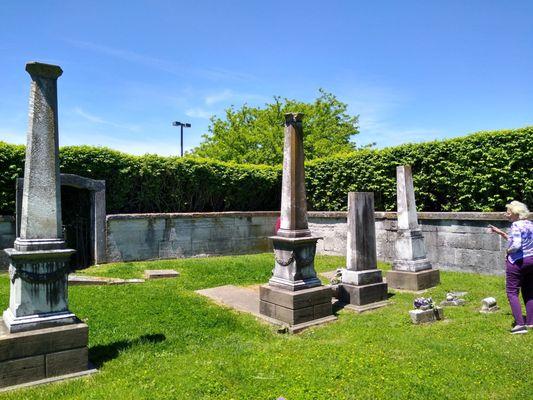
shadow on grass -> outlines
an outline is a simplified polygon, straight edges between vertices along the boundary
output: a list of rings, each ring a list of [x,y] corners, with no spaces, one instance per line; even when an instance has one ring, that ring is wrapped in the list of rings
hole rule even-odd
[[[99,345],[89,348],[89,359],[96,368],[100,368],[104,363],[113,359],[117,358],[120,352],[140,344],[148,342],[149,343],[158,343],[166,340],[165,334],[146,334],[148,335],[143,335],[133,340],[124,340],[104,345]]]

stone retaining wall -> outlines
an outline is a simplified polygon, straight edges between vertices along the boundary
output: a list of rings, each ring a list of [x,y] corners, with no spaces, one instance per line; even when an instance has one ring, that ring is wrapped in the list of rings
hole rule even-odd
[[[271,248],[268,237],[274,234],[274,228],[278,213],[274,212],[226,212],[220,213],[147,214],[131,214],[107,215],[107,262],[175,258],[214,255],[256,253],[269,251]]]
[[[267,237],[273,234],[278,212],[225,212],[219,213],[137,214],[107,215],[107,238],[106,257],[108,262],[127,261],[266,252],[272,249]],[[435,267],[450,271],[473,272],[488,274],[503,274],[506,243],[499,236],[488,232],[487,225],[492,224],[502,228],[510,227],[503,213],[476,213],[472,212],[452,213],[422,212],[417,215],[424,235],[429,258]],[[346,255],[346,212],[309,212],[310,229],[313,233],[324,238],[318,242],[318,254]],[[378,259],[390,262],[395,258],[396,212],[375,212]],[[11,247],[15,238],[15,225],[13,217],[0,217],[0,248]],[[0,253],[0,267],[7,267],[7,258]]]
[[[443,270],[489,274],[504,274],[504,266],[505,250],[507,246],[506,241],[495,234],[489,232],[487,225],[491,224],[506,230],[510,224],[505,218],[504,213],[447,212],[419,212],[418,216],[420,227],[424,236],[428,257],[434,266]],[[316,234],[324,237],[324,241],[319,241],[317,248],[318,253],[331,255],[345,255],[346,247],[346,212],[311,212],[309,220],[311,230]],[[375,212],[378,260],[392,262],[395,257],[395,241],[397,225],[395,212]]]
[[[11,216],[0,216],[0,270],[4,270],[8,268],[9,262],[7,255],[1,249],[8,248],[12,248],[16,237],[15,232],[15,218]]]

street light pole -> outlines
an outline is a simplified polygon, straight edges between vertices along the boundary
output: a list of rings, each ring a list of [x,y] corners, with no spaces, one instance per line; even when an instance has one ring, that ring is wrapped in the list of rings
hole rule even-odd
[[[190,123],[182,123],[178,121],[174,121],[172,124],[172,126],[180,126],[180,153],[182,158],[183,156],[183,128],[186,127],[188,128],[192,126],[191,125]]]

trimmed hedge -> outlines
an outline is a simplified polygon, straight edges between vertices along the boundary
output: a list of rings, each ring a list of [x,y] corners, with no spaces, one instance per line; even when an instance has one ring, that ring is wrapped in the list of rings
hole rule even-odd
[[[374,191],[376,210],[396,210],[396,165],[412,165],[417,206],[420,211],[500,211],[509,200],[517,199],[533,207],[533,126],[520,129],[488,132],[481,132],[460,138],[416,144],[409,144],[377,150],[362,150],[355,154],[308,162],[306,168],[308,197],[314,208],[320,210],[346,210],[346,193],[350,191]]]
[[[521,129],[478,133],[461,138],[417,144],[409,144],[378,150],[362,150],[347,155],[311,161],[306,164],[307,187],[310,209],[319,210],[346,210],[347,191],[374,191],[376,210],[394,210],[396,199],[396,165],[411,164],[413,169],[418,210],[433,211],[488,211],[501,210],[506,202],[515,198],[533,207],[533,126]],[[61,171],[107,181],[107,213],[217,211],[229,211],[278,210],[281,188],[281,167],[242,165],[195,158],[162,157],[153,155],[133,156],[108,149],[85,146],[62,147],[60,153]],[[13,214],[15,201],[15,178],[23,173],[24,146],[0,143],[0,215]]]
[[[75,174],[94,179],[102,179],[106,181],[107,213],[187,212],[242,210],[274,210],[279,208],[279,201],[281,194],[281,168],[242,165],[195,158],[163,157],[154,155],[134,156],[105,148],[85,146],[70,146],[60,148],[60,164],[61,172]],[[15,178],[23,175],[24,146],[15,146],[0,142],[0,215],[14,214],[15,205]]]

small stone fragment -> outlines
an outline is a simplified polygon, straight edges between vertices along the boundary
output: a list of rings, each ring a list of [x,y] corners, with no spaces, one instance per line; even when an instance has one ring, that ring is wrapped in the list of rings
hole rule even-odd
[[[145,270],[144,274],[146,279],[159,279],[170,278],[174,278],[179,276],[179,272],[178,272],[174,270]]]
[[[409,313],[413,324],[418,324],[435,322],[436,320],[440,320],[444,319],[444,310],[440,307],[435,307],[435,308],[423,310],[421,309],[410,310]]]
[[[500,309],[495,298],[493,297],[488,297],[482,300],[482,306],[480,312],[485,313],[491,313],[496,311]]]

